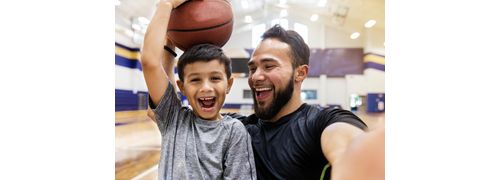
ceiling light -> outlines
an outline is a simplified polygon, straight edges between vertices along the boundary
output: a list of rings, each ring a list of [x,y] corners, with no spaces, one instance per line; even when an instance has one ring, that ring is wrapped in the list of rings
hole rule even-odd
[[[279,0],[279,4],[283,5],[286,4],[287,0]]]
[[[280,17],[284,17],[287,16],[288,13],[286,9],[282,9],[284,10],[281,10],[280,15]]]
[[[121,5],[121,1],[119,0],[115,0],[115,6],[117,6]]]
[[[321,7],[325,7],[327,3],[327,0],[319,0],[319,1],[317,5]]]
[[[355,32],[351,34],[350,38],[353,39],[357,39],[360,35],[360,33],[356,32]]]
[[[244,22],[247,23],[251,23],[252,21],[252,17],[248,15],[246,16],[245,17]]]
[[[313,14],[310,18],[310,20],[314,22],[315,21],[317,21],[319,17],[318,14]]]
[[[376,21],[374,20],[370,20],[366,22],[364,26],[366,27],[364,28],[369,28],[373,27],[376,23]]]

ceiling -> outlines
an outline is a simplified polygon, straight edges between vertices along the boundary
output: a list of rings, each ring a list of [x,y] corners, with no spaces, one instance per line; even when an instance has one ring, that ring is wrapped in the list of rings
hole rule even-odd
[[[332,27],[347,32],[363,32],[364,24],[370,19],[377,21],[373,28],[385,29],[385,0],[230,0],[235,18],[233,31],[244,31],[249,29],[253,25],[280,17],[280,13],[282,9],[287,9],[288,15],[284,18],[292,18],[296,21],[307,21],[307,23],[321,23],[326,26]],[[115,0],[115,18],[116,30],[128,31],[135,30],[132,27],[133,22],[138,20],[133,17],[143,17],[150,19],[154,11],[155,3],[159,0]],[[252,16],[252,23],[247,23],[243,21],[247,15]],[[309,18],[314,14],[318,14],[318,21],[312,22]],[[138,31],[145,31],[145,23],[141,30],[134,28]]]

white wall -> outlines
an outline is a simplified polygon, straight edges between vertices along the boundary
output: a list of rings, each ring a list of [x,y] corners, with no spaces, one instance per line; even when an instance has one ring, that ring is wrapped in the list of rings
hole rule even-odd
[[[250,90],[249,89],[247,78],[235,78],[230,93],[226,95],[226,103],[233,104],[253,104],[253,100],[251,99],[244,99],[243,96],[243,90],[246,89]]]
[[[115,65],[115,89],[128,90],[134,91],[135,92],[140,91],[147,92],[147,87],[144,79],[143,72],[138,69],[134,69],[126,67]]]
[[[131,68],[115,65],[115,89],[126,90],[130,90],[135,92],[140,91],[147,91],[146,85],[142,71],[136,68]],[[132,39],[128,33],[127,30],[121,27],[117,26],[115,29],[115,42],[131,48],[140,48],[140,46],[132,41]]]

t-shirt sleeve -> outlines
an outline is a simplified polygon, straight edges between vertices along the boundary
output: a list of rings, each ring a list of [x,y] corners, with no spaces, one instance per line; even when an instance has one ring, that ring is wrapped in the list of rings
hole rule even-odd
[[[159,102],[159,103],[156,107],[152,101],[150,97],[149,100],[149,105],[152,110],[153,110],[157,124],[161,133],[163,133],[168,125],[175,121],[180,117],[179,114],[181,111],[182,106],[180,100],[177,96],[172,84],[169,82],[167,88]]]
[[[224,169],[224,179],[232,180],[233,179],[249,180],[253,180],[257,179],[256,174],[255,164],[250,136],[246,130],[244,126],[239,120],[233,123],[229,145],[229,146],[225,154]]]
[[[342,122],[350,124],[363,130],[364,130],[368,127],[367,126],[361,119],[351,112],[346,110],[329,108],[327,109],[322,109],[318,116],[314,122],[314,128],[316,128],[316,132],[323,132],[324,129],[328,126],[334,123],[338,122]]]

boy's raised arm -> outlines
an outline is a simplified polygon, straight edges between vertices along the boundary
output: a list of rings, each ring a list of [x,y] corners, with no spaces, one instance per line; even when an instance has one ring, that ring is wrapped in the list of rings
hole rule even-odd
[[[175,80],[174,71],[175,58],[171,53],[163,52],[165,53],[162,64],[165,71],[171,84],[172,84],[175,92],[177,92]],[[172,41],[167,38],[166,42],[167,48],[168,46],[171,50],[175,50],[175,46]]]
[[[176,7],[187,0],[161,0],[158,4],[154,15],[146,31],[144,39],[143,51],[141,54],[141,63],[144,75],[150,96],[154,104],[158,104],[163,94],[167,88],[169,79],[168,75],[162,66],[162,59],[167,58],[166,56],[171,56],[166,54],[163,48],[165,44],[166,34],[171,12],[174,7]]]

